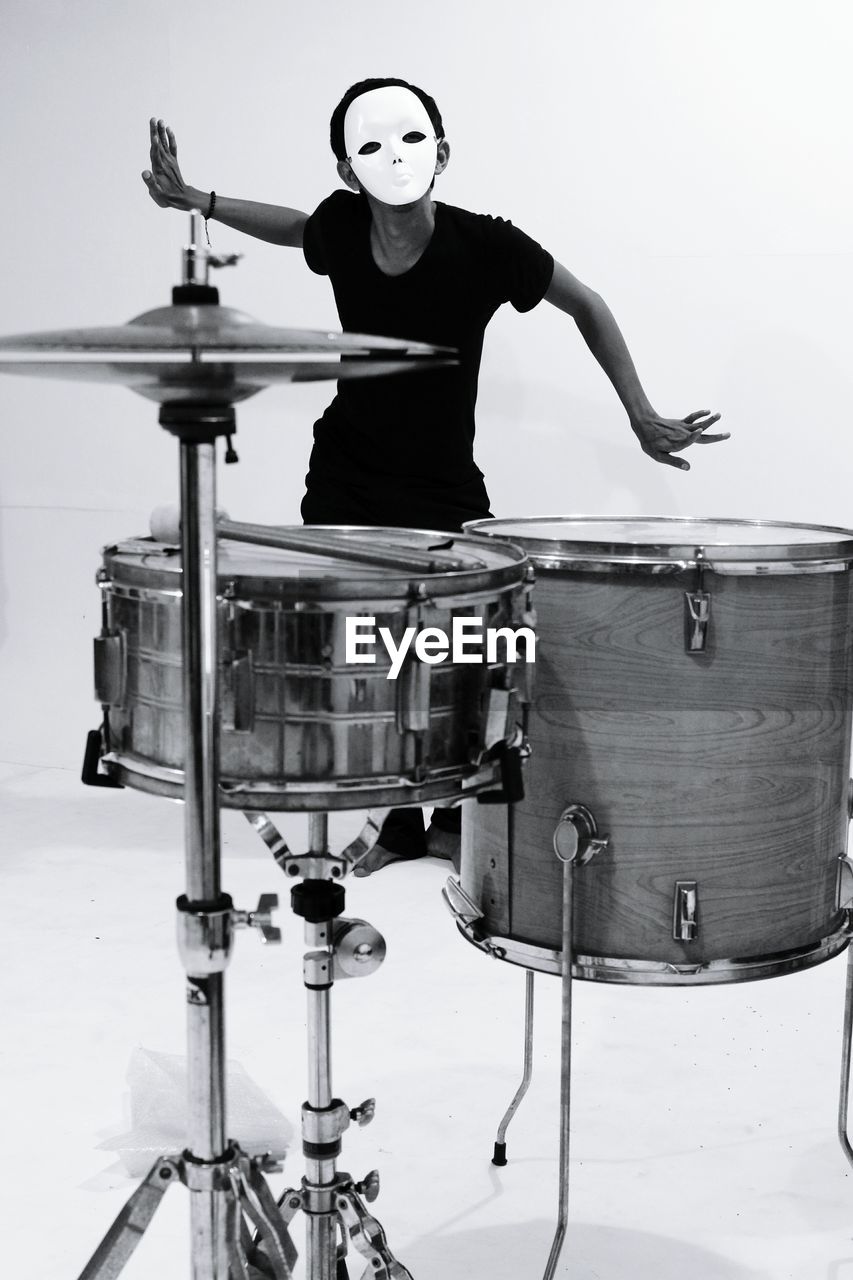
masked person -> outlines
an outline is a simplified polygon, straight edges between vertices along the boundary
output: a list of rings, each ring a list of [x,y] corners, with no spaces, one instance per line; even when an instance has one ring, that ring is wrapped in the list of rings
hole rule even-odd
[[[657,461],[687,470],[688,463],[673,456],[693,444],[722,441],[728,434],[707,432],[720,416],[699,410],[680,420],[660,417],[646,396],[619,328],[603,299],[510,222],[436,202],[431,196],[435,180],[448,166],[450,151],[436,102],[422,90],[400,79],[369,79],[350,87],[331,116],[330,141],[345,190],[334,191],[310,216],[298,210],[226,197],[186,185],[180,171],[174,134],[162,121],[150,120],[151,168],[141,174],[153,200],[162,207],[196,209],[232,228],[274,244],[302,249],[309,269],[330,278],[343,330],[416,340],[458,349],[459,365],[402,377],[341,381],[334,399],[316,425],[301,512],[307,524],[379,525],[459,531],[464,521],[490,516],[487,492],[473,454],[478,373],[486,325],[505,301],[524,313],[544,299],[572,317],[590,350],[611,381],[644,452]],[[459,811],[436,809],[426,834],[420,809],[392,810],[377,845],[355,874],[369,874],[390,862],[432,853],[448,858],[458,850]]]

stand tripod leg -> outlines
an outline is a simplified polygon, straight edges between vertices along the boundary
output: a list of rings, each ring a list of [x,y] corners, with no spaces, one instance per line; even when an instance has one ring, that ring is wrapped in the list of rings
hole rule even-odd
[[[844,1018],[842,1037],[842,1058],[838,1118],[838,1136],[843,1151],[848,1161],[853,1165],[853,1151],[848,1132],[848,1115],[851,1079],[851,1048],[853,1044],[853,947],[848,947]]]
[[[523,1072],[522,1080],[499,1125],[495,1142],[492,1163],[497,1166],[505,1166],[507,1162],[506,1151],[506,1133],[509,1125],[528,1090],[532,1076],[533,1058],[534,976],[534,970],[527,970],[525,976],[525,1018]]]
[[[180,1170],[175,1160],[165,1157],[158,1160],[124,1206],[80,1275],[78,1280],[116,1280],[140,1241],[171,1183],[179,1178]]]

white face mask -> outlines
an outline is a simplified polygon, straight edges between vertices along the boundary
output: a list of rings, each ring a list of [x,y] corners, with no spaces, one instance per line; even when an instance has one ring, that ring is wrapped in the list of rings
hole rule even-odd
[[[435,175],[437,148],[434,128],[420,99],[409,90],[399,86],[386,86],[363,93],[351,103],[345,115],[344,135],[348,161],[359,182],[373,196],[384,203],[398,206],[416,202],[428,191]]]

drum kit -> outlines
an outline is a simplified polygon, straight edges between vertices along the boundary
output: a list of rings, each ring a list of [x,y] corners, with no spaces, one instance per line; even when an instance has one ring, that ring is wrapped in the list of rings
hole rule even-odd
[[[384,939],[370,923],[345,917],[345,878],[373,849],[389,807],[463,804],[461,865],[443,892],[461,935],[479,950],[526,970],[524,1076],[498,1130],[493,1162],[506,1164],[506,1132],[531,1078],[534,973],[562,976],[559,1217],[544,1280],[555,1275],[568,1223],[572,981],[696,985],[779,976],[820,962],[847,947],[853,927],[853,865],[846,856],[853,690],[853,534],[840,529],[756,522],[564,517],[473,522],[462,535],[408,529],[274,528],[226,520],[216,510],[216,451],[223,437],[232,461],[236,404],[272,383],[407,374],[454,361],[449,350],[400,340],[271,328],[219,303],[193,212],[183,274],[171,304],[117,327],[29,334],[0,340],[0,372],[122,383],[160,404],[159,421],[180,442],[181,512],[155,511],[150,534],[106,547],[99,575],[104,623],[95,644],[95,683],[104,723],[88,737],[83,777],[90,785],[130,787],[185,802],[185,892],[177,902],[178,943],[187,981],[188,1149],[162,1155],[127,1202],[79,1278],[109,1280],[119,1275],[173,1181],[189,1189],[192,1280],[291,1280],[297,1256],[289,1226],[299,1210],[305,1215],[307,1280],[346,1280],[349,1246],[363,1257],[363,1279],[410,1280],[369,1207],[379,1188],[375,1170],[359,1182],[337,1168],[345,1129],[373,1118],[373,1098],[351,1108],[334,1095],[331,1074],[331,993],[334,981],[373,973],[384,957]],[[305,1177],[276,1198],[266,1178],[279,1167],[228,1140],[225,1095],[224,978],[237,928],[250,926],[274,943],[276,895],[263,894],[255,911],[238,910],[221,886],[219,815],[222,807],[242,810],[291,884],[291,909],[304,920],[309,1086],[301,1117]],[[460,613],[497,628],[535,622],[539,644],[535,668],[510,661],[426,663],[409,652],[395,681],[382,661],[354,665],[345,658],[346,619],[369,615],[399,640],[407,628],[448,627]],[[848,962],[838,1136],[853,1165],[847,1126],[853,1009],[853,963]],[[328,813],[347,809],[368,810],[361,833],[339,853],[329,847]],[[309,849],[293,853],[268,815],[275,811],[308,813]]]

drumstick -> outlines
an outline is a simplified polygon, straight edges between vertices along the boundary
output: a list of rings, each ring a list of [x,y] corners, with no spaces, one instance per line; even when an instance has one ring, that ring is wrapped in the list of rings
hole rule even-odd
[[[290,550],[301,551],[379,567],[419,573],[431,573],[482,568],[484,563],[471,558],[464,560],[438,552],[400,549],[383,540],[370,541],[311,528],[286,528],[231,521],[223,514],[217,514],[216,529],[219,536],[235,541]],[[169,544],[180,544],[181,514],[176,506],[160,506],[152,512],[149,523],[151,535],[157,540]]]

